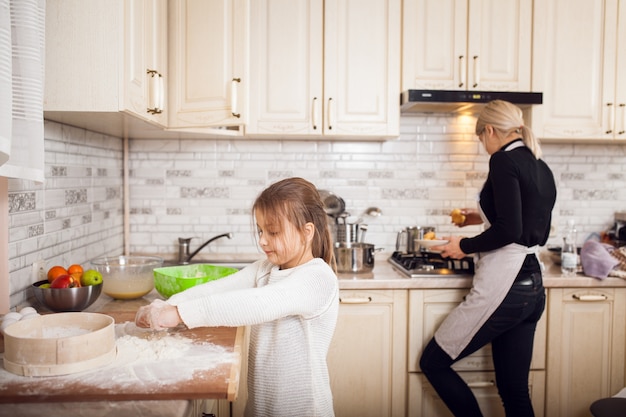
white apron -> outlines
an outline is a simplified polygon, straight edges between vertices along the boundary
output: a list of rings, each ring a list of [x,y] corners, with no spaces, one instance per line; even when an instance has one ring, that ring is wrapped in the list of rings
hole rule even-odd
[[[537,246],[527,247],[516,243],[512,243],[501,248],[487,252],[482,252],[475,254],[475,273],[471,290],[462,303],[457,306],[446,318],[435,333],[434,338],[438,344],[452,359],[456,359],[478,331],[502,302],[506,296],[521,268],[525,258],[528,254],[537,253]],[[489,223],[479,205],[479,211],[486,228],[490,227]],[[508,150],[513,149],[518,146],[511,146]],[[520,142],[515,145],[523,146]]]

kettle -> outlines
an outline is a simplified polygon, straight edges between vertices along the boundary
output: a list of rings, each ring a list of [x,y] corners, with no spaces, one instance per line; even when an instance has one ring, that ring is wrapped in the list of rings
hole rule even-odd
[[[415,241],[423,239],[425,234],[429,232],[435,232],[435,226],[410,226],[398,232],[396,240],[396,251],[409,254],[417,253],[421,251],[421,246]]]

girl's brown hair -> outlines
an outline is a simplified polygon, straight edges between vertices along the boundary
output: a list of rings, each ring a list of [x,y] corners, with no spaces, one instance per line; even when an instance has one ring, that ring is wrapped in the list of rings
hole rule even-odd
[[[302,178],[293,177],[276,182],[264,190],[257,198],[252,207],[253,215],[257,210],[261,211],[270,223],[281,224],[284,218],[288,221],[299,231],[303,233],[304,225],[309,222],[314,225],[315,231],[312,242],[312,253],[314,257],[323,259],[336,272],[336,264],[331,236],[328,226],[326,213],[317,188],[310,182]]]

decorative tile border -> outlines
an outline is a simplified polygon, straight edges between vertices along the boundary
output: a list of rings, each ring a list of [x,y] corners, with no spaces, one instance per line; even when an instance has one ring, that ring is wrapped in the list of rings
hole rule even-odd
[[[36,204],[36,194],[33,190],[33,192],[15,193],[9,193],[9,214],[33,210],[37,209]]]

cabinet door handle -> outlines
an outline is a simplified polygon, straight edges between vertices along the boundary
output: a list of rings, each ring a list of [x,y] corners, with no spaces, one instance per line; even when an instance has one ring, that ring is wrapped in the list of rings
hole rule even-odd
[[[237,99],[238,83],[242,82],[241,81],[241,78],[233,78],[231,84],[231,114],[235,117],[240,119],[241,115],[237,110],[238,104]]]
[[[478,381],[467,383],[468,387],[473,388],[482,388],[495,386],[495,381],[491,380],[492,381]]]
[[[162,109],[158,106],[161,100],[159,95],[161,90],[159,84],[162,77],[156,70],[147,69],[147,74],[150,74],[148,97],[148,101],[147,112],[151,114],[158,114],[162,112]]]
[[[371,302],[373,298],[369,297],[357,297],[341,298],[340,296],[339,301],[342,304],[366,304]]]
[[[583,295],[573,294],[572,297],[577,300],[582,301],[604,301],[608,299],[608,296],[607,296],[603,294],[585,294]]]
[[[624,103],[620,103],[619,105],[621,112],[621,128],[618,132],[619,135],[623,135],[625,133],[626,129],[626,104]]]
[[[164,109],[165,93],[165,88],[164,77],[160,73],[158,78],[159,82],[158,105],[159,113],[160,113],[165,110]]]
[[[466,74],[464,63],[464,56],[460,54],[459,59],[459,69],[458,67],[459,73],[459,78],[460,82],[458,86],[462,88],[465,84],[465,72]]]
[[[332,116],[333,112],[333,100],[334,99],[330,98],[328,100],[327,112],[328,126],[328,130],[332,130],[333,126]]]
[[[313,130],[317,130],[318,111],[317,104],[317,97],[315,97],[313,98],[312,109],[312,124]]]
[[[480,74],[479,57],[477,56],[473,56],[473,62],[474,70],[473,68],[474,75],[474,79],[473,88],[479,87],[478,86],[480,82]]]
[[[605,134],[610,134],[613,132],[614,122],[614,116],[613,118],[614,110],[613,103],[607,103],[608,115],[608,128],[605,132]]]

